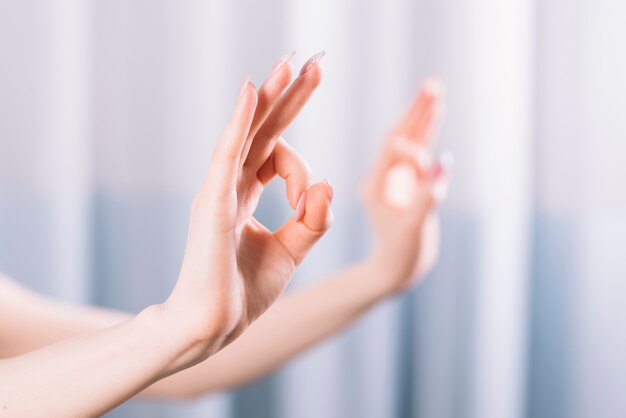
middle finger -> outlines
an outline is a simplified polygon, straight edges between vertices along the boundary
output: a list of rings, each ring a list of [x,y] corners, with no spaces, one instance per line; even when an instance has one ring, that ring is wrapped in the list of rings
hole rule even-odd
[[[270,155],[278,138],[297,116],[314,92],[321,80],[321,70],[317,62],[323,57],[323,53],[318,53],[306,62],[299,75],[288,89],[280,98],[257,133],[253,140],[245,162],[244,167],[256,173]]]

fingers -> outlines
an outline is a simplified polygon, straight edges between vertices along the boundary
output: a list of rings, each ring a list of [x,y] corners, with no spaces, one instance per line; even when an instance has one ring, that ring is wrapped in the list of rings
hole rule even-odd
[[[258,90],[258,102],[256,110],[249,134],[241,156],[241,165],[245,162],[254,137],[267,118],[276,103],[291,81],[292,69],[289,61],[296,52],[293,51],[281,58],[275,63],[268,78]]]
[[[304,160],[283,138],[279,138],[273,151],[270,156],[259,170],[257,174],[259,180],[262,184],[266,184],[277,174],[285,180],[288,200],[292,208],[296,209],[298,201],[303,191],[309,186],[311,170],[307,163]]]
[[[318,62],[324,55],[320,52],[310,59],[303,67],[298,77],[280,98],[263,124],[254,138],[250,150],[244,163],[244,168],[251,170],[255,172],[262,166],[270,155],[277,139],[291,123],[300,112],[319,84],[321,80],[321,71]]]
[[[210,190],[220,197],[229,192],[235,189],[239,167],[239,159],[245,142],[248,135],[257,103],[257,96],[256,89],[247,79],[243,85],[232,115],[219,141],[214,150],[209,172],[203,187],[207,187],[210,182]]]
[[[423,85],[417,97],[412,105],[402,119],[394,129],[392,133],[392,137],[401,136],[411,139],[425,146],[430,146],[433,141],[433,136],[442,113],[442,107],[441,103],[443,86],[437,79],[429,79]]]
[[[311,186],[302,193],[297,209],[296,214],[291,218],[280,228],[275,232],[275,236],[292,256],[297,265],[300,263],[308,252],[330,227],[333,220],[333,215],[330,208],[334,193],[332,187],[328,181],[322,181]]]
[[[424,150],[422,146],[414,142],[402,137],[393,138],[383,150],[371,175],[369,188],[373,198],[378,199],[382,196],[384,196],[387,185],[386,179],[389,172],[395,166],[402,164],[408,164],[414,172],[422,177],[427,178],[431,170],[430,154]]]
[[[420,145],[406,139],[398,138],[385,148],[374,171],[365,186],[365,198],[372,202],[383,202],[392,207],[403,210],[414,209],[422,213],[446,197],[453,160],[450,153],[444,153],[437,161],[431,162],[430,154],[424,151]]]

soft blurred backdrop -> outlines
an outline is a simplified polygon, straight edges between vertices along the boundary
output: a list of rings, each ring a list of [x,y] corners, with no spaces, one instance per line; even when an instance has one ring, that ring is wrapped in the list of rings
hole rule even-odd
[[[134,401],[113,411],[109,417],[281,417],[574,418],[626,416],[626,189],[626,3],[606,0],[456,0],[312,1],[0,0],[0,268],[26,285],[67,301],[92,303],[133,311],[162,300],[173,286],[182,256],[190,200],[207,166],[212,147],[228,115],[240,82],[250,72],[259,84],[276,58],[294,48],[296,70],[311,54],[325,48],[323,85],[285,137],[307,158],[317,179],[327,177],[336,185],[335,224],[295,276],[293,287],[303,286],[364,255],[368,234],[357,195],[358,184],[374,157],[384,135],[428,75],[439,75],[448,86],[446,122],[439,145],[457,155],[451,196],[443,206],[443,253],[438,267],[418,290],[379,306],[345,333],[320,345],[262,381],[232,393],[217,394],[186,404]],[[274,227],[291,214],[278,181],[263,200],[258,216]]]

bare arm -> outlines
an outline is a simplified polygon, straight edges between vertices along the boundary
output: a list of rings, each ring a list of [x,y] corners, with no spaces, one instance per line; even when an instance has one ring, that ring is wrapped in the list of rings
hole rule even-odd
[[[387,294],[382,287],[364,286],[364,279],[372,274],[374,266],[363,263],[352,266],[333,275],[319,284],[284,295],[242,335],[226,348],[199,364],[161,380],[144,390],[143,395],[151,397],[174,398],[185,398],[199,396],[213,391],[228,389],[261,377],[312,345],[344,328]],[[19,329],[28,330],[22,338],[11,341],[0,342],[0,357],[8,357],[33,350],[75,336],[119,324],[124,324],[133,317],[125,313],[97,308],[66,305],[41,297],[5,279],[0,281],[0,305],[7,311],[8,305],[2,303],[9,300],[13,307],[13,321],[0,320],[0,328],[9,331],[4,335],[16,335]],[[15,316],[16,309],[21,312]]]
[[[369,255],[360,262],[333,274],[327,279],[309,287],[283,296],[234,343],[203,363],[156,383],[144,393],[150,396],[183,397],[198,396],[214,390],[228,389],[261,377],[313,345],[345,328],[378,302],[412,287],[431,270],[438,256],[439,224],[433,206],[445,195],[451,167],[446,161],[429,161],[435,128],[439,121],[441,107],[438,82],[428,81],[403,117],[390,134],[375,166],[363,185],[363,198],[374,234],[374,245]]]
[[[267,374],[315,344],[345,328],[385,296],[382,288],[365,286],[366,278],[371,276],[373,266],[363,263],[354,265],[336,273],[322,282],[305,289],[295,291],[282,297],[239,338],[228,347],[202,363],[162,380],[146,390],[143,395],[154,397],[193,398],[214,391],[228,389],[250,382]]]
[[[364,190],[365,200],[375,232],[375,245],[370,255],[361,262],[334,274],[325,281],[283,296],[239,338],[226,348],[202,363],[157,382],[142,393],[147,396],[179,398],[198,396],[211,391],[226,389],[261,377],[319,341],[343,329],[381,300],[411,286],[429,270],[436,259],[438,236],[436,217],[431,213],[434,189],[438,179],[420,177],[414,204],[409,200],[409,207],[388,207],[381,195],[376,192],[378,185],[374,180],[386,177],[394,162],[408,165],[414,173],[420,162],[410,143],[397,146],[396,138],[407,138],[426,148],[436,121],[437,96],[431,91],[424,89],[405,117],[391,134],[375,170],[365,184]],[[47,340],[54,341],[55,336],[65,336],[91,329],[97,329],[125,319],[124,314],[101,310],[87,310],[78,315],[74,308],[56,306],[58,323],[53,333],[33,343],[45,345]],[[35,328],[40,321],[34,313],[31,326]],[[39,314],[43,314],[49,308],[41,308]],[[398,245],[392,252],[386,249]]]
[[[131,397],[153,382],[180,369],[181,365],[176,359],[186,356],[189,350],[194,348],[191,339],[178,338],[159,330],[166,322],[158,306],[146,309],[131,319],[110,328],[86,334],[15,357],[0,361],[0,416],[15,417],[52,416],[98,416]]]
[[[176,285],[165,302],[147,308],[136,316],[112,326],[121,319],[121,315],[97,310],[80,311],[92,319],[76,319],[77,313],[36,296],[4,279],[0,279],[0,349],[6,357],[0,361],[0,415],[15,417],[50,416],[99,416],[162,378],[202,362],[232,342],[273,304],[286,287],[295,269],[309,250],[331,225],[330,199],[332,192],[330,184],[322,182],[308,186],[288,179],[287,188],[297,203],[299,198],[302,202],[295,214],[276,232],[271,232],[252,216],[265,185],[256,174],[262,170],[267,181],[293,160],[293,151],[283,145],[279,154],[273,153],[278,141],[275,127],[289,124],[311,94],[303,93],[302,85],[318,85],[321,75],[314,61],[306,74],[302,74],[283,95],[283,90],[289,85],[291,70],[286,66],[278,66],[269,77],[264,95],[260,96],[249,80],[243,84],[230,120],[213,153],[208,172],[193,202],[184,258]],[[67,336],[79,334],[100,321],[106,328],[86,333],[64,340]]]

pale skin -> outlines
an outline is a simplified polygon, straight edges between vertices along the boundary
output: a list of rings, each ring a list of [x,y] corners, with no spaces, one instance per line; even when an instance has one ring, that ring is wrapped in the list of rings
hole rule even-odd
[[[416,285],[432,267],[437,257],[439,238],[435,207],[447,183],[449,170],[441,163],[428,160],[440,111],[439,90],[434,82],[426,83],[407,112],[390,133],[372,171],[363,182],[362,197],[373,232],[373,246],[363,260],[310,287],[280,297],[297,265],[332,223],[332,187],[325,181],[311,184],[308,166],[279,135],[294,119],[320,82],[321,72],[315,61],[290,86],[291,66],[284,61],[257,91],[251,83],[244,83],[232,117],[212,157],[209,172],[193,202],[188,241],[179,279],[169,298],[162,304],[151,306],[135,316],[99,308],[67,306],[35,294],[5,278],[0,278],[0,371],[0,416],[35,416],[44,411],[47,416],[92,416],[101,414],[135,395],[165,398],[189,398],[240,385],[268,373],[307,348],[346,327],[376,303]],[[296,212],[278,231],[270,232],[252,217],[265,183],[277,175],[286,179],[288,202]],[[395,202],[389,192],[396,170],[412,190],[402,203]]]

